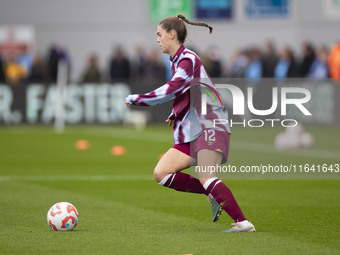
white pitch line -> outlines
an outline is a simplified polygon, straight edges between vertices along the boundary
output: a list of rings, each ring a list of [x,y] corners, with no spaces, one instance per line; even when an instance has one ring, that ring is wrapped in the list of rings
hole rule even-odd
[[[254,143],[235,141],[231,141],[231,145],[230,148],[231,150],[235,149],[239,150],[250,151],[266,153],[282,155],[287,155],[292,156],[303,157],[318,158],[325,159],[336,160],[340,161],[340,153],[330,151],[316,150],[305,150],[283,151],[279,151],[274,148],[275,147],[270,145],[264,144]]]
[[[5,181],[113,181],[121,181],[119,180],[126,181],[147,181],[154,180],[153,176],[151,175],[94,175],[90,176],[82,175],[73,175],[69,176],[65,175],[61,176],[45,176],[41,175],[39,176],[0,176],[0,181],[4,182]]]

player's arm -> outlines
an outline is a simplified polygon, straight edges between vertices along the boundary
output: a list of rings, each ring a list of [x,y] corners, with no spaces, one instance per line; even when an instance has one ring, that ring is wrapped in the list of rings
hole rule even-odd
[[[132,104],[136,105],[145,106],[152,106],[164,103],[173,99],[178,95],[180,95],[187,91],[190,87],[190,82],[192,78],[193,74],[193,64],[192,60],[188,58],[184,58],[179,64],[176,72],[171,80],[162,86],[155,90],[145,94],[139,94],[129,95],[126,99],[125,103],[128,105]]]

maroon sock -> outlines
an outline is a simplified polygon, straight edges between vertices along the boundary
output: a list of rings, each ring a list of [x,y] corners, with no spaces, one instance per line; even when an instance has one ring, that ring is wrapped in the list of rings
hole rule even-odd
[[[180,172],[176,172],[178,173],[167,175],[159,184],[164,185],[162,186],[168,187],[174,189],[178,191],[194,193],[203,194],[208,195],[209,193],[205,190],[200,182],[197,178],[195,178],[188,174]]]
[[[238,222],[246,220],[246,219],[241,210],[231,191],[222,181],[217,178],[216,177],[206,188],[206,184],[205,186],[206,190],[210,193],[212,194],[212,195],[221,206],[235,222]]]

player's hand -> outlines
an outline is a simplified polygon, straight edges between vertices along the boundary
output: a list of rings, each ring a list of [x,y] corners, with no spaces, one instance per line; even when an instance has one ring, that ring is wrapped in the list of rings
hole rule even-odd
[[[166,121],[170,127],[171,126],[172,126],[174,122],[174,120],[168,119]]]
[[[126,108],[127,107],[131,107],[129,106],[133,105],[133,102],[129,102],[125,101]]]

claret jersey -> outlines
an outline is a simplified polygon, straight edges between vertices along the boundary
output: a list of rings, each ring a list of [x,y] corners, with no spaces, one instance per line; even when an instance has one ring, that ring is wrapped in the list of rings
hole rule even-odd
[[[214,127],[213,119],[216,118],[222,119],[227,119],[227,113],[222,105],[216,107],[210,98],[207,99],[209,114],[202,116],[193,105],[190,101],[190,90],[193,80],[210,80],[208,75],[198,56],[192,51],[181,45],[175,55],[170,60],[172,63],[172,79],[162,86],[151,92],[144,94],[139,94],[129,95],[126,99],[127,102],[142,106],[153,106],[172,100],[173,105],[173,109],[168,119],[174,120],[173,134],[175,144],[187,143],[196,139],[204,128],[214,128],[230,133],[230,129],[228,123],[222,126]]]

